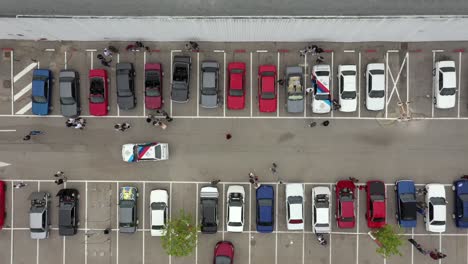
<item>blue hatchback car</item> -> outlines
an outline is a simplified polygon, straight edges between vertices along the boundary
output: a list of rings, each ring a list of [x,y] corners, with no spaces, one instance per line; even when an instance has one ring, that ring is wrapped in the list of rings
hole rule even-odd
[[[46,69],[37,69],[33,71],[32,88],[32,113],[36,115],[47,115],[49,114],[51,91],[51,71]]]
[[[468,228],[468,180],[462,179],[463,180],[458,180],[453,183],[452,189],[454,190],[455,198],[455,202],[453,218],[455,219],[456,226],[462,228]]]
[[[405,228],[412,228],[416,227],[416,222],[417,224],[416,217],[417,213],[416,200],[416,190],[414,182],[410,180],[400,180],[395,183],[396,199],[396,204],[397,212],[396,216],[398,221],[399,226]]]
[[[257,231],[261,233],[269,233],[273,232],[274,220],[274,188],[270,185],[261,185],[256,191],[257,212],[256,217]]]

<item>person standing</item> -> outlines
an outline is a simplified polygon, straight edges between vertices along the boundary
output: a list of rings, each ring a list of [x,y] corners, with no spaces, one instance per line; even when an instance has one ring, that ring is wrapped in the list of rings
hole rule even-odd
[[[112,52],[107,48],[105,48],[103,52],[104,56],[109,57],[109,56],[112,57]]]
[[[323,122],[322,121],[322,126],[326,127],[329,126],[330,122],[327,120]]]

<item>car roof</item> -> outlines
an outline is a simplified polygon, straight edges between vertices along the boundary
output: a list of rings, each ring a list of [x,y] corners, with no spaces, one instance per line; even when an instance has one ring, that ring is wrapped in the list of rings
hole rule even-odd
[[[242,89],[243,87],[243,73],[230,73],[230,88],[233,89]]]
[[[374,217],[385,217],[386,211],[385,205],[385,201],[383,200],[373,201],[373,211]]]
[[[302,219],[303,217],[303,208],[302,203],[291,204],[290,202],[290,216],[289,214],[290,219]]]
[[[341,205],[342,203],[341,210],[341,215],[344,217],[349,217],[354,216],[354,202],[352,201],[347,200],[345,201],[341,200]]]
[[[263,199],[267,198],[270,199],[274,199],[274,190],[273,186],[269,185],[261,185],[256,191],[256,198],[259,199]]]
[[[383,182],[377,181],[368,181],[367,184],[369,194],[372,195],[376,194],[385,195],[385,185]]]
[[[275,90],[275,80],[274,76],[262,76],[261,79],[261,88],[262,92],[274,92]]]
[[[464,179],[460,179],[462,180],[455,181],[454,184],[455,187],[458,194],[468,193],[468,180]]]

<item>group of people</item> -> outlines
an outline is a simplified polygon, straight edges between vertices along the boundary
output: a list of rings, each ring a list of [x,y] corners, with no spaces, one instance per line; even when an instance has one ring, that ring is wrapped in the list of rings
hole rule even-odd
[[[326,120],[322,122],[321,125],[325,127],[329,126],[330,122],[331,121]],[[317,124],[318,123],[314,121],[310,123],[309,122],[309,127],[315,127]]]
[[[58,171],[54,174],[54,178],[57,178],[54,181],[55,184],[60,185],[66,182],[67,180],[66,176],[64,176],[64,172],[62,171]]]
[[[167,127],[167,124],[163,122],[162,122],[162,118],[163,118],[168,122],[172,122],[173,120],[173,118],[169,116],[169,115],[166,111],[162,110],[158,110],[155,112],[159,115],[157,116],[151,115],[151,114],[147,116],[147,120],[146,118],[147,123],[151,124],[154,126],[161,127],[164,131]],[[161,118],[158,117],[163,117]]]
[[[68,118],[66,122],[65,123],[67,127],[74,127],[75,129],[79,129],[81,130],[85,128],[86,124],[86,120],[83,118]]]
[[[32,136],[40,135],[44,133],[43,132],[38,130],[34,130],[30,131],[27,135],[26,134],[23,138],[24,141],[26,141],[30,140]]]
[[[324,50],[316,45],[311,45],[313,44],[306,46],[304,49],[300,50],[299,51],[301,57],[305,57],[306,55],[307,54],[316,55],[324,52]],[[321,57],[320,55],[319,57]],[[322,58],[323,60],[323,57]]]
[[[125,123],[118,123],[114,125],[114,129],[117,131],[123,132],[132,127],[131,126],[129,123],[123,122]]]
[[[189,43],[186,43],[185,48],[187,51],[198,52],[200,51],[199,46],[199,44],[198,43],[193,41],[189,41]]]
[[[408,240],[418,251],[424,255],[429,255],[432,259],[437,260],[445,258],[447,255],[441,252],[436,249],[430,251],[426,250],[418,243],[412,238],[408,239]]]
[[[135,51],[140,51],[140,49],[144,49],[148,52],[150,52],[151,51],[149,47],[150,46],[145,46],[141,41],[137,41],[133,44],[131,44],[127,45],[126,50],[126,51],[137,52]]]
[[[255,189],[258,189],[260,186],[259,179],[257,175],[256,175],[252,172],[250,172],[249,175],[249,182],[253,185]]]

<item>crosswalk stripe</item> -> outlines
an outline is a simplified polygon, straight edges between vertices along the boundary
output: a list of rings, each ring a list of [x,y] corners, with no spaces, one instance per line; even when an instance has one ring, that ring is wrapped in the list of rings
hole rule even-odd
[[[31,63],[30,65],[25,68],[20,72],[14,76],[13,81],[14,82],[16,82],[30,71],[35,68],[38,64],[39,63]]]
[[[26,113],[26,112],[32,108],[32,102],[30,102],[18,111],[16,113],[17,115],[21,115]]]
[[[17,93],[14,96],[14,101],[16,101],[20,98],[32,88],[32,83],[29,83],[29,84]]]

